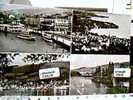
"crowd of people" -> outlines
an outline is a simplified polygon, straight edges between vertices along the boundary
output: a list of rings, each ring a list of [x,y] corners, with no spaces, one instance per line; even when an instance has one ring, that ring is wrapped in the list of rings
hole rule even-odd
[[[121,38],[114,36],[98,35],[100,34],[90,32],[86,33],[76,32],[72,34],[72,53],[102,53],[113,54],[111,53],[116,54],[127,54],[129,53],[130,45],[130,39],[125,38]]]
[[[42,81],[36,82],[33,81],[29,82],[22,82],[18,80],[2,80],[4,81],[0,81],[0,95],[29,95],[38,96],[42,95],[40,96],[47,95],[68,95],[69,92],[67,91],[69,91],[68,88],[60,88],[62,89],[56,91],[54,90],[58,87],[66,86],[67,87],[68,85],[68,81],[64,80],[66,81],[62,81],[52,80],[49,82]]]

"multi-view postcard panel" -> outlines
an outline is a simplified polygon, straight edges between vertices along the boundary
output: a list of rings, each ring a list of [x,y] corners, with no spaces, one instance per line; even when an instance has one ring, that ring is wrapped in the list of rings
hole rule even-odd
[[[79,11],[79,10],[73,12],[73,22],[72,41],[72,53],[75,54],[114,54],[129,54],[130,48],[130,16],[126,15],[111,14],[111,13],[104,12],[86,11]]]
[[[130,50],[130,22],[131,20],[129,15],[123,15],[107,13],[106,11],[89,11],[82,9],[82,10],[74,8],[44,8],[46,9],[39,8],[41,9],[36,9],[22,10],[6,12],[0,12],[1,16],[0,27],[0,52],[26,52],[31,53],[29,52],[42,53],[68,53],[72,52],[74,54],[129,54]],[[22,13],[19,12],[24,12]]]
[[[85,95],[104,94],[114,94],[127,93],[131,93],[133,92],[132,87],[132,81],[131,68],[129,62],[129,56],[127,55],[72,55],[71,57],[70,66],[71,70],[70,87],[70,95]]]
[[[108,9],[106,8],[70,7],[64,7],[62,6],[49,8],[43,8],[31,7],[28,1],[24,0],[26,5],[17,5],[17,0],[5,0],[5,2],[9,2],[16,5],[4,5],[0,4],[0,96],[19,96],[25,96],[21,98],[30,100],[27,96],[42,96],[42,100],[44,96],[53,96],[76,95],[82,95],[105,94],[112,94],[133,93],[133,73],[132,69],[133,63],[133,36],[130,40],[130,34],[132,34],[130,25],[131,23],[130,15],[108,13]],[[37,97],[31,97],[34,99]]]
[[[38,53],[69,53],[70,51],[71,39],[70,34],[71,36],[72,17],[72,11],[59,8],[40,8],[31,9],[33,8],[28,8],[26,9],[19,9],[14,11],[14,10],[9,11],[11,10],[4,9],[4,11],[0,11],[0,52],[26,52],[31,53],[29,52]]]
[[[70,55],[68,54],[40,54],[22,53],[4,53],[0,54],[0,71],[1,75],[0,80],[0,95],[3,96],[23,95],[24,96],[43,96],[62,95],[69,95],[69,81],[70,65],[69,60],[68,60]]]

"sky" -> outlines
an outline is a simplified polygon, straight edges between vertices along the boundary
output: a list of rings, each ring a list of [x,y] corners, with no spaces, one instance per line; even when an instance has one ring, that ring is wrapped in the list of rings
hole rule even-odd
[[[70,62],[70,67],[72,69],[70,70],[79,68],[84,67],[95,67],[101,65],[108,64],[110,62],[129,62],[129,56],[127,55],[78,55],[74,54],[76,55],[71,55]]]
[[[108,12],[110,13],[114,12],[112,13],[127,14],[131,14],[133,19],[133,10],[127,10],[126,8],[126,4],[130,2],[130,0],[29,0],[34,7],[41,7],[45,8],[48,7],[46,8],[61,7],[59,6],[66,7],[87,7],[102,8],[108,8]],[[5,1],[5,0],[4,0],[0,0],[0,3],[4,3]],[[8,1],[10,0],[6,0],[7,1]],[[114,3],[114,7],[113,5]],[[133,5],[132,6],[133,8]],[[112,9],[113,8],[115,9]]]
[[[75,6],[82,7],[91,7],[95,5],[95,7],[102,7],[107,6],[105,7],[112,6],[111,3],[112,5],[112,0],[108,0],[108,3],[107,0],[30,0],[32,4],[36,6],[47,7],[51,7],[64,6],[68,6],[75,7],[73,6],[77,7]]]
[[[126,6],[126,2],[130,0],[114,0],[114,1],[115,2],[113,3],[113,1],[113,0],[30,0],[33,6],[40,7],[56,7],[60,6],[71,7],[89,7],[104,8],[108,8],[108,9],[111,14],[113,6],[113,5],[114,4],[114,9],[115,12],[120,13],[124,12],[124,10]]]

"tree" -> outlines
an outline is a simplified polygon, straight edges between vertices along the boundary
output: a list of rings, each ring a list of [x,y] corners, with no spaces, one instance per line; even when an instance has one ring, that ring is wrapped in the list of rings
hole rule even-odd
[[[96,69],[96,76],[102,75],[101,74],[101,69],[99,65]]]
[[[0,20],[2,23],[3,24],[8,24],[9,22],[8,14],[1,12],[0,13]]]
[[[28,62],[35,63],[39,61],[46,62],[51,62],[52,60],[56,60],[58,55],[54,54],[27,54],[29,55],[25,55],[27,56],[23,58],[24,63],[25,62]]]
[[[1,52],[0,57],[0,69],[1,77],[2,75],[4,78],[4,74],[6,74],[9,68],[9,66],[13,61],[15,58],[15,56],[20,55],[17,53],[4,53],[2,54]]]
[[[114,63],[112,62],[113,63],[109,62],[108,71],[109,76],[112,76],[114,68]]]

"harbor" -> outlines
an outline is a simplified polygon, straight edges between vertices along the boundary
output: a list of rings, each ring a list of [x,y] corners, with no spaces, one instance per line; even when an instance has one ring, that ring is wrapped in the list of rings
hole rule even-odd
[[[72,12],[70,11],[58,9],[58,12],[55,12],[56,8],[52,9],[48,9],[53,11],[50,14],[49,10],[46,15],[44,10],[44,12],[40,14],[36,13],[34,13],[30,15],[24,11],[20,13],[11,11],[11,12],[5,11],[7,12],[0,12],[1,15],[0,20],[0,48],[0,52],[23,52],[30,53],[28,52],[39,53],[69,53],[70,51],[71,41],[71,37],[72,17]]]
[[[64,50],[63,46],[62,46],[58,44],[53,42],[54,43],[50,43],[48,42],[43,40],[42,38],[43,37],[37,34],[33,34],[34,37],[36,37],[36,40],[34,41],[28,41],[24,39],[21,39],[16,36],[19,34],[9,33],[5,33],[1,32],[0,35],[0,48],[1,46],[0,51],[3,52],[10,52],[8,51],[13,52],[33,52],[37,53],[35,52],[45,53],[43,52],[50,53],[66,53],[70,51],[65,49]]]

